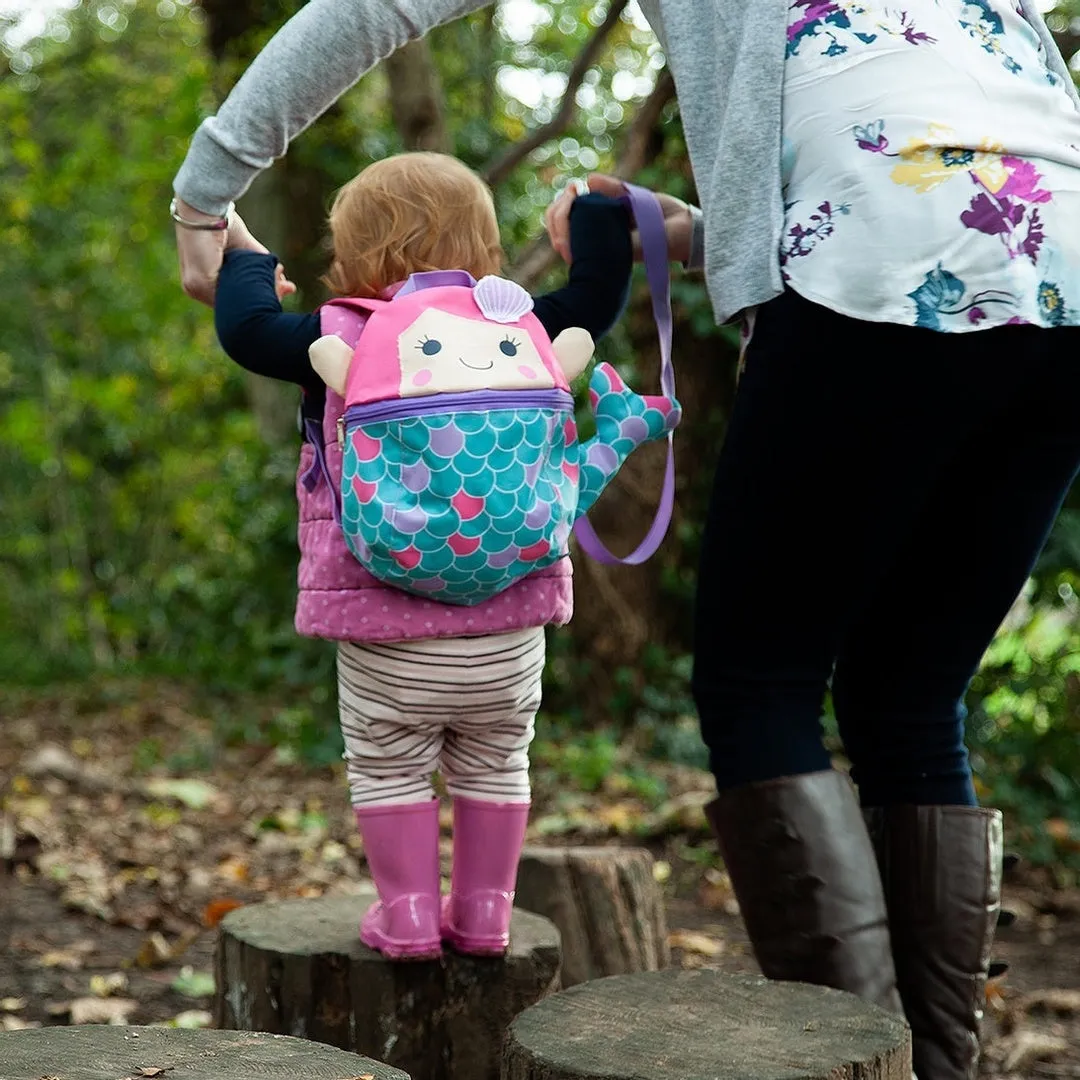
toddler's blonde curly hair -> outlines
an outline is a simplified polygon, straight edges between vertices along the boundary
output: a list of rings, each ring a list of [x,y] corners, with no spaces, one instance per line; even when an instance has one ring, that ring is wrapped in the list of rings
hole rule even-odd
[[[338,296],[375,296],[388,286],[418,272],[449,269],[467,270],[476,279],[500,271],[503,257],[491,191],[478,175],[452,156],[428,152],[398,154],[371,164],[337,192],[328,218],[333,244],[333,262],[323,282]]]

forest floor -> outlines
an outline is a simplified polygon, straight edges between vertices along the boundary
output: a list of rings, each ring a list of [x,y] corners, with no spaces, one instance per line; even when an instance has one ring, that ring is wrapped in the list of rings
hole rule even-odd
[[[181,686],[131,683],[111,686],[107,693],[62,691],[0,695],[0,1031],[56,1023],[209,1024],[215,925],[232,906],[271,898],[354,891],[365,876],[362,853],[353,830],[342,766],[304,767],[270,746],[220,747],[213,726]],[[636,763],[631,773],[614,767],[591,794],[575,790],[564,773],[537,765],[531,843],[623,843],[650,847],[666,895],[673,964],[736,971],[755,970],[738,911],[700,812],[712,789],[706,773],[661,763]],[[1080,1077],[1080,890],[1055,888],[1049,872],[1020,868],[1006,880],[1006,904],[1018,917],[998,934],[994,957],[1009,962],[1010,972],[989,990],[982,1074],[989,1079]],[[649,799],[634,780],[644,769],[652,781]]]

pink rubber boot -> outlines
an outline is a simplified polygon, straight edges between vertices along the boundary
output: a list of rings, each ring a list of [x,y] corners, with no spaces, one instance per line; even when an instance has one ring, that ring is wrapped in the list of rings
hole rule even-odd
[[[509,945],[509,932],[518,864],[525,835],[530,803],[499,803],[456,797],[454,803],[453,859],[451,895],[443,903],[442,938],[458,952],[474,955],[497,956],[504,954]]]
[[[360,937],[364,944],[394,960],[425,960],[439,957],[442,951],[439,923],[439,801],[433,798],[422,803],[394,806],[355,808],[355,817],[362,837],[366,858],[380,898],[368,909],[361,922]]]

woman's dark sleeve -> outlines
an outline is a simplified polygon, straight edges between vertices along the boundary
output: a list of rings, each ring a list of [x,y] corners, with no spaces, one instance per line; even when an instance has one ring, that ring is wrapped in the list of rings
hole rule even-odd
[[[276,294],[274,277],[278,261],[275,255],[241,250],[226,252],[216,289],[214,310],[216,331],[223,349],[230,358],[251,372],[298,384],[303,387],[321,389],[321,380],[311,367],[308,348],[320,335],[319,315],[283,312]]]
[[[632,266],[631,219],[628,211],[620,202],[600,194],[586,194],[575,199],[570,213],[570,242],[572,259],[567,285],[535,299],[534,311],[550,337],[554,338],[568,327],[580,327],[588,331],[594,340],[608,332],[621,315],[628,298]]]

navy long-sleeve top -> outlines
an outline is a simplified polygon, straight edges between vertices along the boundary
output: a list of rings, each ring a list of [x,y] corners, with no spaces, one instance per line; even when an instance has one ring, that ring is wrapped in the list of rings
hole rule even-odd
[[[325,387],[311,365],[307,349],[322,335],[318,312],[304,314],[283,311],[275,289],[276,255],[238,250],[226,253],[216,289],[215,326],[222,347],[230,358],[251,372],[298,384],[304,391],[302,416],[321,420],[325,399]],[[590,194],[576,198],[570,214],[571,265],[566,286],[534,299],[534,313],[552,340],[567,327],[581,327],[597,340],[618,320],[627,300],[632,263],[629,214],[622,204],[605,196]]]

